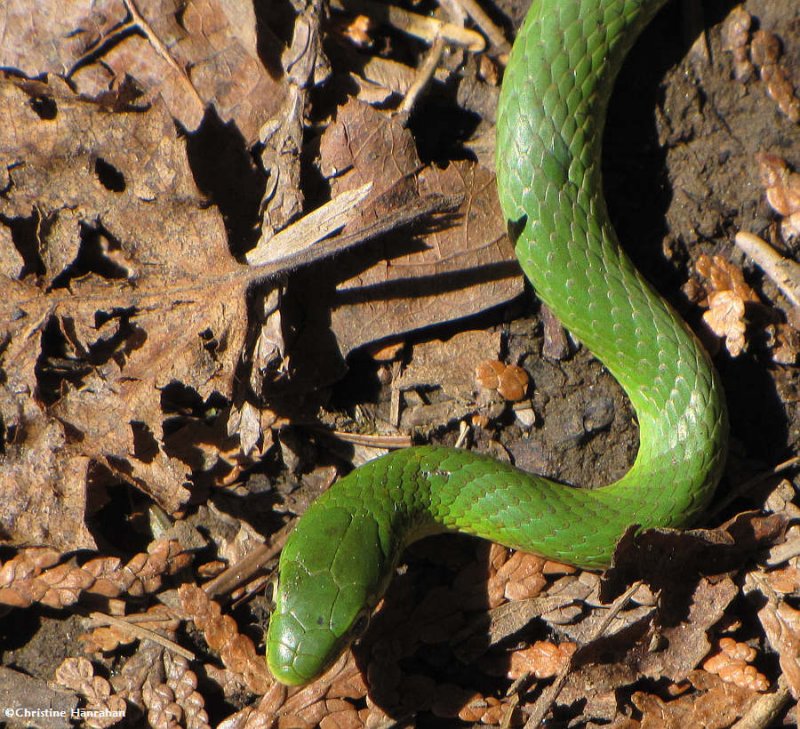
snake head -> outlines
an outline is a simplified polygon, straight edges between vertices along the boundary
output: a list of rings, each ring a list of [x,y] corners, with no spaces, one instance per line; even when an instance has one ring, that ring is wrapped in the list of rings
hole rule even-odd
[[[269,669],[279,682],[289,685],[302,685],[312,681],[327,669],[365,628],[373,608],[384,592],[394,564],[387,560],[377,520],[369,513],[351,513],[347,510],[323,505],[318,500],[306,513],[285,545],[280,561],[278,583],[275,595],[275,609],[271,616],[267,636],[267,661]]]

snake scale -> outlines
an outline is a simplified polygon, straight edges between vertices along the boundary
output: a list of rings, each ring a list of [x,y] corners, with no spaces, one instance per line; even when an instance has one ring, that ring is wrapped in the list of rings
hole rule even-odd
[[[522,267],[536,292],[574,335],[598,357],[626,391],[639,419],[640,445],[634,465],[619,481],[595,490],[576,489],[463,450],[425,445],[395,452],[355,469],[312,504],[288,539],[281,556],[274,608],[267,633],[267,662],[278,681],[295,686],[312,681],[332,663],[358,633],[386,589],[405,546],[418,538],[445,531],[464,532],[584,568],[607,568],[618,540],[628,526],[681,528],[690,524],[705,508],[721,474],[727,450],[728,424],[721,385],[708,356],[683,321],[640,275],[619,246],[605,209],[600,168],[602,132],[614,79],[632,43],[666,0],[534,0],[514,44],[502,84],[497,121],[497,179],[501,205]]]

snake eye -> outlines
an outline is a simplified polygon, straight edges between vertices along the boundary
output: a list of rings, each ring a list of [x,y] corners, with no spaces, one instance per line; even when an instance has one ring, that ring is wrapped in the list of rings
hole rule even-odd
[[[267,593],[269,603],[271,611],[274,612],[277,606],[279,586],[277,574],[274,574],[267,582],[265,589],[265,593]]]

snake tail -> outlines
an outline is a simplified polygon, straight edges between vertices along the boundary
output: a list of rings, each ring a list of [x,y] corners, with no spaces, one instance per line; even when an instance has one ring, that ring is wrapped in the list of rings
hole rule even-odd
[[[634,40],[665,0],[534,0],[515,42],[502,84],[497,123],[497,176],[500,199],[521,266],[538,294],[574,335],[598,357],[626,391],[639,419],[640,447],[630,472],[616,482],[595,490],[576,489],[463,450],[423,446],[395,452],[355,469],[312,504],[288,539],[281,556],[275,602],[267,633],[267,662],[276,679],[292,686],[312,681],[336,659],[363,626],[386,589],[407,543],[442,530],[464,532],[545,557],[593,569],[608,567],[617,541],[629,526],[685,528],[704,510],[720,477],[726,456],[728,425],[722,389],[709,358],[688,327],[640,275],[619,246],[606,211],[600,170],[601,142],[608,101],[617,72]]]

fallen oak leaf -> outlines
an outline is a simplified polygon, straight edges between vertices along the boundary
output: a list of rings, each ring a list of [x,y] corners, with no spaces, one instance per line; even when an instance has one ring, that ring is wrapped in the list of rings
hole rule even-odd
[[[160,101],[187,130],[195,131],[211,105],[223,121],[233,121],[249,145],[257,141],[260,127],[277,117],[287,91],[276,69],[268,69],[260,57],[255,31],[255,12],[245,3],[227,3],[216,0],[194,0],[184,3],[174,0],[112,0],[93,3],[66,2],[44,18],[42,13],[31,13],[26,0],[13,0],[0,6],[0,24],[7,38],[24,38],[23,42],[0,44],[0,67],[16,68],[33,79],[50,73],[51,77],[66,75],[82,97],[100,99],[112,88],[119,88],[130,78],[136,82],[139,106]],[[282,44],[265,25],[259,31],[278,48]]]
[[[637,579],[641,579],[655,591],[661,591],[663,601],[674,603],[676,611],[682,610],[696,583],[708,575],[720,575],[740,569],[744,559],[752,559],[759,549],[764,549],[779,541],[784,535],[788,522],[788,518],[777,514],[762,516],[758,511],[742,512],[716,529],[692,529],[688,530],[650,529],[640,531],[634,525],[625,533],[616,548],[612,567],[605,573],[601,587],[601,600],[606,601]]]
[[[230,255],[219,210],[207,206],[195,187],[184,144],[165,109],[157,103],[146,113],[99,114],[100,108],[78,98],[57,80],[51,85],[8,79],[0,81],[0,94],[5,102],[0,113],[0,156],[9,161],[14,184],[0,201],[0,212],[14,227],[57,218],[67,209],[81,243],[76,259],[45,270],[35,283],[0,274],[0,319],[4,344],[0,357],[4,379],[0,407],[10,437],[0,478],[8,501],[0,520],[0,536],[10,542],[53,544],[67,550],[95,546],[83,523],[90,470],[95,463],[153,497],[167,511],[174,512],[190,495],[184,485],[191,471],[205,467],[202,449],[166,449],[162,395],[172,383],[183,383],[205,399],[217,392],[229,398],[233,392],[233,374],[241,358],[247,321],[246,294],[250,287],[340,253],[355,245],[451,205],[453,199],[435,195],[410,200],[380,218],[271,265],[243,267]],[[30,98],[48,99],[58,117],[58,125],[36,113]],[[49,237],[51,226],[39,225],[42,252],[61,244]],[[94,247],[101,239],[119,255],[113,260]],[[75,140],[91,135],[76,153]],[[117,142],[121,135],[131,140],[123,149]],[[65,371],[61,362],[79,365]]]
[[[0,202],[0,212],[16,226],[26,219],[50,222],[41,226],[39,249],[44,252],[61,246],[61,238],[51,238],[52,225],[67,210],[79,246],[75,260],[47,269],[35,284],[0,275],[0,317],[5,345],[1,360],[5,381],[4,411],[16,401],[23,416],[20,433],[51,430],[60,441],[56,463],[46,459],[48,442],[24,438],[6,453],[2,479],[10,484],[7,493],[37,493],[38,509],[18,523],[22,495],[10,502],[2,517],[7,540],[56,544],[68,550],[93,545],[81,522],[90,459],[154,497],[169,512],[175,511],[190,495],[183,485],[192,467],[169,456],[163,449],[161,391],[174,380],[191,383],[203,398],[215,391],[230,391],[229,378],[243,346],[246,323],[245,280],[220,299],[218,281],[241,268],[228,252],[220,212],[205,205],[193,182],[184,147],[167,112],[157,104],[146,113],[102,114],[55,80],[53,87],[10,79],[0,82],[4,120],[0,134],[0,157],[20,162],[12,171],[13,185]],[[65,470],[81,467],[83,472],[61,481],[67,489],[66,504],[75,504],[62,528],[43,515],[60,499],[50,484]],[[43,98],[48,94],[58,119],[57,125],[37,114],[30,97]],[[128,262],[124,269],[92,247],[102,238]],[[71,371],[58,368],[63,358],[87,366]],[[118,141],[122,135],[130,140],[122,149]],[[76,139],[86,140],[75,152]],[[31,458],[33,445],[41,456]]]

